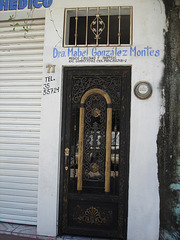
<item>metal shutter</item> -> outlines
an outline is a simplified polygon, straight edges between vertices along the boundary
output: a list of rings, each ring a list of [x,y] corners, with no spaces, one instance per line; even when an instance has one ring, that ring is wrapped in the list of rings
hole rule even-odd
[[[19,223],[36,225],[37,221],[37,206],[38,184],[39,141],[40,135],[40,122],[41,100],[42,78],[43,51],[44,33],[44,19],[36,19],[32,21],[21,20],[0,22],[0,221],[15,223]],[[29,28],[27,34],[23,28],[28,22]],[[19,24],[14,31],[12,25]]]

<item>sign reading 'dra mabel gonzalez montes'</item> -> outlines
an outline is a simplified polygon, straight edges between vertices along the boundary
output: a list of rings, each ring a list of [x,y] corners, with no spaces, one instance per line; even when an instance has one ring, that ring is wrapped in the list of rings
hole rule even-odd
[[[50,7],[52,4],[53,0],[0,0],[0,11],[15,10],[19,9],[20,10],[25,8],[28,7],[28,9],[32,9],[33,7],[36,8],[41,8],[43,6],[46,8]]]

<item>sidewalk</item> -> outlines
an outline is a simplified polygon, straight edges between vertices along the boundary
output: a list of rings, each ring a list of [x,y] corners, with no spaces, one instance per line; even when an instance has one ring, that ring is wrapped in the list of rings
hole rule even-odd
[[[0,234],[0,240],[34,240],[34,238],[30,238],[24,237],[14,236],[10,235]]]
[[[34,226],[23,225],[7,223],[0,222],[0,240],[32,240],[36,239],[43,240],[55,240],[59,238],[46,237],[38,236],[37,233],[37,228]],[[58,239],[61,240],[61,238]]]
[[[0,240],[41,240],[110,240],[108,239],[83,237],[73,236],[69,236],[53,237],[41,236],[37,235],[37,228],[34,226],[23,225],[6,223],[0,222]],[[113,240],[112,238],[111,240]]]

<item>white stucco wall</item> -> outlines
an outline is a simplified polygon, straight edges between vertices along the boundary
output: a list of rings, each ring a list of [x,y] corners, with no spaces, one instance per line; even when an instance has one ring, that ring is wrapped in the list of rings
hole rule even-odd
[[[59,196],[60,166],[61,119],[63,114],[61,110],[62,102],[62,83],[63,79],[62,70],[63,66],[85,66],[94,65],[94,63],[69,63],[68,57],[60,58],[53,58],[53,48],[57,48],[60,52],[64,50],[63,45],[64,8],[103,6],[133,6],[133,47],[136,46],[138,50],[142,50],[148,46],[155,50],[160,50],[160,57],[150,56],[146,57],[142,56],[126,56],[127,62],[121,63],[116,63],[116,65],[128,65],[132,66],[132,83],[130,137],[130,156],[129,163],[130,167],[129,176],[128,228],[127,240],[158,240],[159,228],[159,200],[157,170],[157,159],[156,155],[157,149],[156,142],[159,125],[161,101],[161,94],[159,86],[163,72],[164,65],[162,61],[164,52],[164,43],[163,32],[166,22],[163,1],[151,0],[144,1],[140,0],[98,0],[85,1],[79,0],[68,0],[64,1],[54,0],[52,6],[46,10],[46,23],[45,30],[43,83],[45,83],[45,77],[52,76],[55,80],[51,84],[54,88],[61,89],[54,94],[46,95],[42,95],[41,137],[40,146],[39,180],[38,203],[38,234],[42,235],[57,236]],[[134,94],[134,85],[140,81],[147,81],[151,83],[153,90],[152,96],[146,100],[140,100]],[[55,73],[47,73],[46,64],[56,65]],[[110,66],[115,63],[107,62],[109,63],[96,63],[96,65],[106,65]],[[129,51],[129,47],[124,48]],[[101,46],[97,49],[101,50]]]
[[[164,45],[163,30],[165,27],[165,19],[164,6],[161,1],[151,0],[142,1],[140,0],[133,1],[125,0],[120,1],[116,0],[106,1],[102,0],[96,1],[92,1],[66,0],[65,2],[54,0],[52,7],[46,10],[46,28],[44,58],[44,79],[47,75],[45,66],[48,64],[56,65],[56,72],[52,75],[56,80],[54,86],[62,88],[62,66],[83,66],[94,65],[89,63],[85,64],[69,63],[68,57],[60,58],[53,58],[53,48],[56,47],[59,51],[63,51],[62,45],[64,17],[64,8],[97,6],[133,6],[133,45],[142,50],[148,46],[155,50],[160,50],[160,56],[156,57],[152,56],[147,57],[139,56],[127,56],[127,62],[121,65],[132,65],[132,86],[131,109],[130,155],[129,188],[128,219],[128,240],[154,240],[158,239],[159,229],[159,200],[157,170],[157,159],[156,155],[157,149],[156,142],[159,125],[161,100],[159,84],[160,83],[164,67],[162,62]],[[61,109],[62,89],[59,94],[43,96],[42,105],[42,118],[41,133],[39,193],[38,230],[39,234],[56,236],[57,232],[58,206],[59,173],[60,138],[61,134],[60,130],[62,114]],[[147,81],[151,83],[153,90],[152,96],[146,100],[140,100],[134,94],[134,85],[140,81]],[[114,63],[107,63],[108,67]],[[105,65],[104,62],[98,65]],[[130,48],[123,48],[128,50]]]

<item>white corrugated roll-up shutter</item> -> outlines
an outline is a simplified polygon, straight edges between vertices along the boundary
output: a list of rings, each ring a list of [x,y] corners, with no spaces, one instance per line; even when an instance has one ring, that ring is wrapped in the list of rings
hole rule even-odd
[[[45,23],[44,19],[35,19],[30,21],[24,20],[8,21],[0,22],[0,221],[15,223],[30,224],[36,225],[37,221],[37,207],[38,185],[39,142],[40,140],[40,122],[41,102],[42,80],[43,58],[44,32],[44,27]],[[23,26],[28,27],[28,31],[24,30]]]

